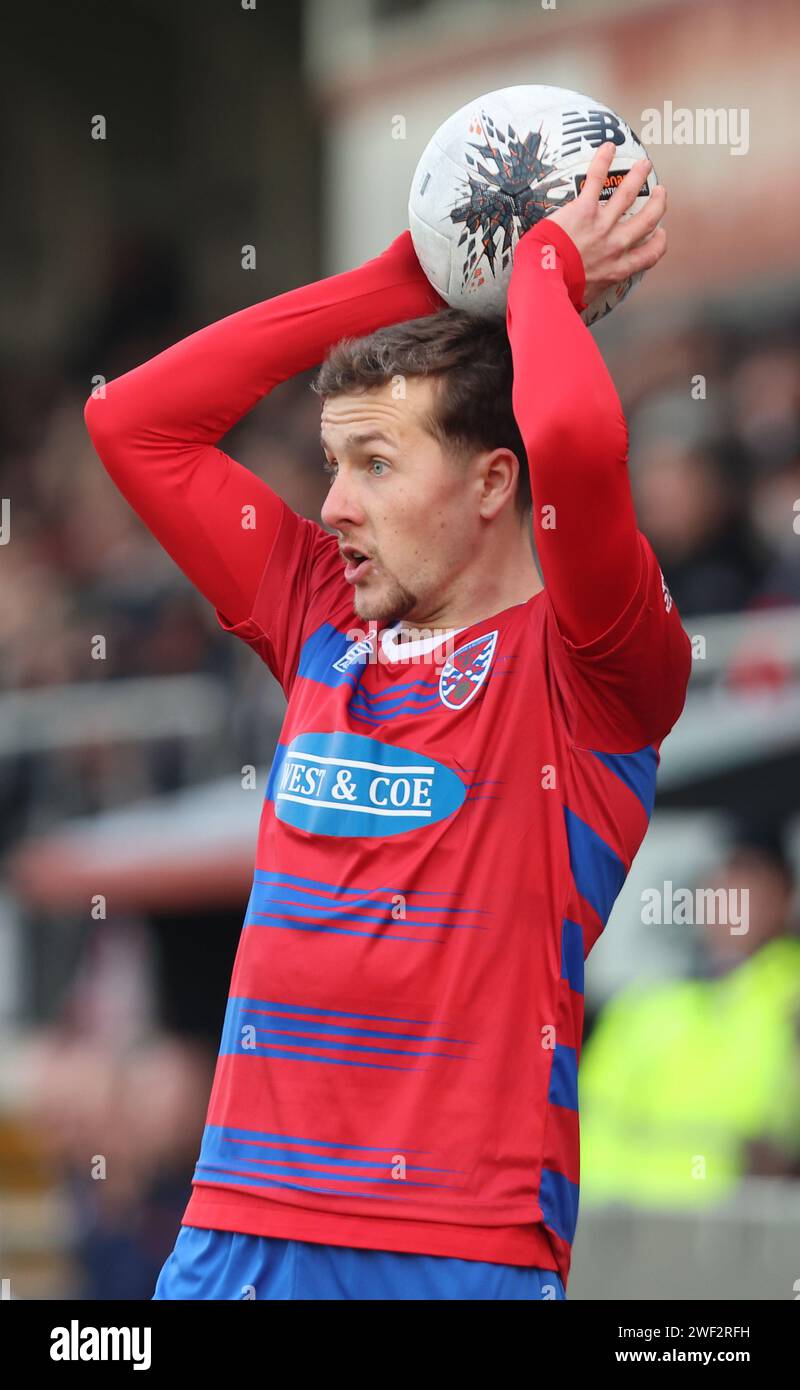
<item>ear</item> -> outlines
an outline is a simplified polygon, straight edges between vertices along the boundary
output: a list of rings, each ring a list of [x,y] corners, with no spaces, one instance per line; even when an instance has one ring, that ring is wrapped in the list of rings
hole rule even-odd
[[[509,505],[514,506],[519,468],[519,463],[515,454],[507,448],[499,448],[482,454],[480,464],[480,473],[482,481],[481,514],[486,519],[493,519],[505,507]]]

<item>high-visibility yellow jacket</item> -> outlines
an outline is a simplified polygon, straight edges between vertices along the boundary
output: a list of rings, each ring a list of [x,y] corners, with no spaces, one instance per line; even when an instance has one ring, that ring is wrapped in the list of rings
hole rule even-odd
[[[723,977],[710,980],[681,980],[654,987],[635,987],[624,991],[606,1006],[583,1050],[579,1076],[581,1127],[581,1205],[615,1200],[650,1206],[706,1205],[727,1197],[743,1174],[744,1143],[749,1139],[767,1139],[791,1154],[800,1155],[800,937],[776,938]]]

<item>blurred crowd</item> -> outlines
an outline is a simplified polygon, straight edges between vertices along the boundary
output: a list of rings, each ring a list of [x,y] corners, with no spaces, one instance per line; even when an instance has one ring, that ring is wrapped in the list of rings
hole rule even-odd
[[[10,499],[11,542],[4,548],[0,609],[0,693],[66,685],[198,672],[218,677],[230,702],[231,747],[213,749],[213,766],[223,769],[241,754],[258,763],[268,762],[280,718],[281,696],[245,650],[219,632],[213,612],[153,540],[107,476],[94,451],[81,416],[91,378],[65,366],[49,372],[5,362],[0,368],[0,447],[2,496]],[[683,619],[800,602],[800,335],[800,309],[778,332],[703,324],[661,338],[644,353],[637,337],[607,355],[629,422],[631,476],[640,525],[651,540]],[[86,746],[5,760],[0,793],[0,853],[20,835],[71,814],[99,811],[132,798],[179,787],[188,776],[181,748],[160,741],[142,746]],[[306,375],[279,388],[229,434],[224,447],[265,479],[300,513],[318,519],[325,486],[318,459],[319,405]],[[81,363],[102,363],[110,379],[145,359],[195,326],[174,311],[173,296],[164,295],[167,313],[144,331],[128,307],[119,310],[116,338],[105,321],[81,353]],[[108,641],[104,660],[92,657],[92,639],[101,633]],[[127,307],[131,294],[118,288],[112,299]]]
[[[218,678],[230,702],[230,747],[210,749],[214,766],[226,770],[240,754],[259,764],[270,758],[282,698],[237,641],[226,640],[211,608],[158,546],[106,474],[89,439],[82,416],[92,379],[63,370],[40,380],[34,368],[0,363],[0,489],[9,501],[10,542],[3,551],[3,583],[0,587],[0,693],[88,683],[95,688],[120,679],[201,673]],[[130,800],[132,787],[139,796],[171,790],[186,779],[179,752],[161,743],[110,750],[91,745],[45,754],[45,766],[34,756],[6,763],[0,796],[0,852],[29,828],[39,828],[66,815],[99,811]],[[318,460],[319,406],[305,377],[283,385],[226,438],[225,445],[244,465],[263,475],[298,512],[318,518],[325,491]],[[132,332],[128,340],[81,354],[111,380],[197,327],[172,316],[150,335]],[[107,640],[103,660],[92,655],[98,634]]]
[[[86,324],[79,356],[44,368],[9,362],[0,364],[0,496],[11,499],[11,542],[3,549],[0,594],[0,699],[13,692],[200,672],[219,680],[227,702],[227,740],[213,750],[212,768],[231,773],[244,762],[267,766],[282,717],[283,696],[247,648],[223,634],[211,609],[160,550],[106,475],[85,432],[83,410],[94,370],[113,378],[197,327],[166,272],[154,298],[152,262],[142,251],[121,260],[102,323]],[[644,350],[637,336],[606,354],[629,420],[631,473],[638,514],[684,619],[800,602],[800,361],[800,307],[779,328],[704,322],[661,336]],[[217,1039],[189,1040],[165,1029],[148,1007],[115,1049],[108,1033],[100,1049],[72,992],[57,1015],[27,1034],[19,1054],[14,1093],[24,1098],[24,1131],[38,1136],[43,1188],[54,1172],[71,1195],[73,1267],[61,1292],[92,1297],[146,1298],[176,1234],[201,1133]],[[178,744],[160,743],[75,746],[4,756],[0,795],[0,854],[33,831],[183,785],[189,775]],[[318,519],[325,488],[319,453],[319,404],[305,377],[281,387],[229,434],[224,449],[259,474],[298,512]],[[634,1049],[642,1064],[617,1134],[589,1128],[597,1156],[597,1191],[603,1191],[602,1162],[618,1173],[614,1144],[624,1151],[626,1126],[641,1124],[633,1097],[652,1095],[652,1076],[670,1060]],[[771,920],[765,939],[750,937],[748,954],[792,931],[789,906],[790,871],[767,855],[761,909]],[[587,1095],[604,1095],[603,1038],[612,1036],[614,1018],[607,1016],[587,1050]],[[800,1142],[792,1132],[776,1170],[796,1174]],[[110,1178],[93,1182],[86,1153],[106,1156]],[[14,1168],[7,1134],[0,1144],[0,1189]],[[721,977],[742,962],[717,960],[705,976]],[[106,660],[91,659],[94,635],[107,636]],[[800,1057],[800,1043],[787,1020],[782,1035]],[[745,1125],[735,1142],[761,1142]],[[731,1171],[759,1171],[739,1156]],[[92,970],[79,956],[75,974]]]
[[[686,617],[800,603],[800,548],[797,544],[800,508],[800,305],[795,316],[776,329],[697,321],[696,326],[661,337],[649,346],[635,341],[609,358],[629,423],[631,476],[640,526],[652,543],[681,614]]]
[[[795,319],[778,331],[698,326],[659,338],[645,352],[638,337],[606,354],[629,420],[631,473],[640,525],[652,542],[681,613],[689,616],[800,602],[800,551],[793,523],[800,523],[800,305]],[[90,378],[0,363],[0,452],[3,496],[11,499],[11,544],[3,557],[5,581],[0,592],[0,690],[20,690],[72,682],[197,671],[232,674],[231,644],[219,642],[204,600],[195,595],[109,481],[87,436],[82,416]],[[309,374],[279,388],[226,437],[225,448],[266,479],[298,511],[318,519],[325,488],[320,468],[318,399],[308,390]],[[194,326],[173,316],[148,338],[137,334],[99,360],[112,378],[188,332]],[[107,660],[91,662],[88,635],[98,632],[109,635]]]

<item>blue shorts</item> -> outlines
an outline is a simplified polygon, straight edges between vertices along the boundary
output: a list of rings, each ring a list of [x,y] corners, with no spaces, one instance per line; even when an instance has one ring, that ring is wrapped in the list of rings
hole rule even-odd
[[[556,1271],[427,1255],[352,1248],[183,1226],[157,1280],[154,1300],[491,1300],[563,1300],[567,1296]]]

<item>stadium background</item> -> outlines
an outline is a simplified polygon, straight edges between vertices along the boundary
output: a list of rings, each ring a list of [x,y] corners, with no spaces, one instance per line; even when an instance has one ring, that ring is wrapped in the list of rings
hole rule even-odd
[[[77,11],[48,4],[8,12],[0,51],[3,203],[0,221],[0,496],[10,499],[10,536],[0,551],[0,1272],[4,1298],[146,1298],[177,1231],[200,1138],[234,954],[248,893],[261,795],[283,709],[277,686],[244,646],[230,639],[113,487],[85,435],[82,407],[98,373],[109,380],[218,316],[377,254],[404,224],[409,174],[436,124],[471,95],[521,81],[561,85],[596,94],[639,128],[646,107],[746,109],[750,149],[737,156],[726,145],[650,145],[657,174],[669,186],[669,256],[623,308],[596,329],[631,425],[631,470],[642,527],[653,543],[698,653],[684,717],[664,746],[657,807],[648,837],[587,969],[587,1048],[626,991],[714,979],[701,927],[641,923],[643,889],[718,883],[733,843],[755,845],[735,881],[752,887],[756,922],[742,954],[770,935],[798,939],[797,894],[779,864],[800,868],[800,624],[800,306],[796,67],[800,14],[790,0],[559,0],[554,10],[512,0],[314,0],[288,7],[220,0],[92,0]],[[794,1297],[800,1239],[800,977],[793,976],[784,1002],[792,1029],[758,1113],[773,1119],[750,1125],[725,1187],[698,1201],[657,1190],[582,1198],[570,1297]],[[318,405],[304,378],[280,388],[227,436],[225,449],[266,478],[298,511],[317,518],[325,488],[318,452]],[[728,1072],[716,1062],[723,1108],[738,1095],[749,1048],[733,1013]],[[712,1064],[691,1029],[673,1043],[679,1089]],[[242,269],[242,246],[256,247],[256,269]],[[107,117],[106,139],[90,137],[95,115]],[[257,768],[258,787],[242,789],[242,768]],[[107,640],[104,660],[91,655],[98,634]],[[180,962],[190,936],[191,977]]]

